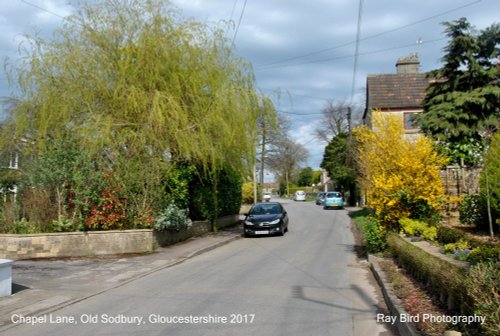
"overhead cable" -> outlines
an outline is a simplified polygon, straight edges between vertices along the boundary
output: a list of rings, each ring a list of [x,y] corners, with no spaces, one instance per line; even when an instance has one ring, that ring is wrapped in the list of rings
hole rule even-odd
[[[360,41],[364,41],[407,28],[439,17],[462,9],[467,7],[472,6],[482,1],[483,0],[477,0],[461,6],[456,7],[451,9],[416,21],[385,31],[362,38]],[[284,63],[294,60],[304,58],[348,46],[357,42],[355,41],[349,42],[327,48],[314,51],[308,53],[295,56],[275,61],[261,65],[260,67],[264,68],[272,65]]]

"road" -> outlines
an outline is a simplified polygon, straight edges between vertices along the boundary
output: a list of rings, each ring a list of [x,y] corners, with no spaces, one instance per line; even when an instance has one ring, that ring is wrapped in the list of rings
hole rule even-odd
[[[347,210],[325,210],[313,203],[282,201],[290,216],[289,231],[284,237],[262,237],[241,239],[188,260],[181,264],[153,273],[127,284],[38,318],[16,316],[20,325],[5,331],[5,335],[238,335],[344,335],[394,335],[385,325],[376,323],[376,315],[383,306],[383,300],[366,263],[356,259]]]

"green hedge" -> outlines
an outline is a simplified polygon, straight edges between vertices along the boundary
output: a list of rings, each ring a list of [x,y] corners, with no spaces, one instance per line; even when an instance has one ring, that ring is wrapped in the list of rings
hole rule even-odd
[[[457,230],[442,226],[437,226],[437,237],[436,239],[439,243],[444,244],[454,243],[459,241],[465,239],[465,232],[458,230]]]
[[[364,216],[354,217],[355,222],[360,229],[362,233],[363,239],[366,249],[367,253],[376,253],[381,252],[385,250],[387,246],[386,241],[386,231],[382,228],[380,224],[374,217]]]
[[[418,247],[402,239],[398,234],[392,232],[387,235],[387,241],[390,251],[396,259],[398,264],[404,268],[413,278],[424,284],[428,291],[440,300],[443,304],[448,306],[448,309],[456,311],[463,314],[471,314],[471,300],[464,290],[464,280],[467,274],[466,270],[427,253]]]
[[[498,309],[500,302],[499,290],[500,286],[500,263],[491,262],[479,263],[468,269],[457,266],[430,254],[408,242],[395,233],[388,233],[387,242],[390,250],[399,265],[405,269],[411,276],[425,286],[426,290],[441,301],[448,309],[461,315],[467,315],[471,316],[475,314],[486,318],[485,324],[464,324],[460,326],[467,335],[496,335],[500,324],[500,313]]]
[[[306,194],[308,194],[312,193],[312,188],[310,187],[289,187],[289,195],[292,196],[293,196],[295,192],[301,190],[306,192]]]
[[[242,186],[243,180],[240,173],[228,168],[218,171],[216,184],[214,186],[214,180],[201,174],[193,179],[189,187],[190,195],[190,202],[189,207],[190,213],[190,217],[194,220],[214,219],[216,217],[220,217],[239,213],[241,207],[242,197]]]
[[[226,169],[220,173],[218,187],[218,197],[219,211],[218,213],[219,217],[230,215],[239,214],[242,202],[242,189],[243,179],[240,173],[234,170]]]
[[[478,315],[486,317],[484,324],[481,326],[484,335],[498,335],[500,328],[500,265],[497,263],[480,263],[471,268],[465,283],[467,291],[473,299],[474,303],[474,313]]]

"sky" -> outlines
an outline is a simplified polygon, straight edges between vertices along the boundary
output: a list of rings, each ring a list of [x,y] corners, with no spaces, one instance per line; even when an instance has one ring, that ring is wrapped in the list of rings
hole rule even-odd
[[[272,98],[278,111],[288,117],[291,123],[291,137],[306,147],[310,153],[306,165],[318,170],[326,144],[315,138],[314,132],[321,120],[321,112],[328,100],[339,102],[352,102],[359,111],[363,110],[367,74],[396,73],[395,65],[398,58],[418,53],[421,62],[420,71],[429,71],[440,67],[444,48],[447,42],[442,23],[466,17],[471,24],[480,30],[500,21],[500,0],[491,0],[312,0],[171,0],[181,10],[184,16],[202,22],[215,23],[232,22],[227,32],[228,38],[233,39],[236,53],[251,63],[255,72],[257,90]],[[19,60],[19,45],[23,40],[23,34],[37,32],[43,37],[50,38],[54,30],[61,27],[65,16],[72,14],[76,0],[0,0],[0,58],[4,64],[6,57],[11,63]],[[3,65],[0,70],[0,98],[17,93],[15,87],[9,86]]]

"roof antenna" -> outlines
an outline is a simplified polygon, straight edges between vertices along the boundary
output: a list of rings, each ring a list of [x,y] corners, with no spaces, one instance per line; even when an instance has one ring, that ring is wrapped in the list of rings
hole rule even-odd
[[[416,39],[417,48],[415,49],[417,49],[416,53],[418,56],[419,52],[420,46],[423,42],[422,38],[421,37],[418,37],[417,41]]]

